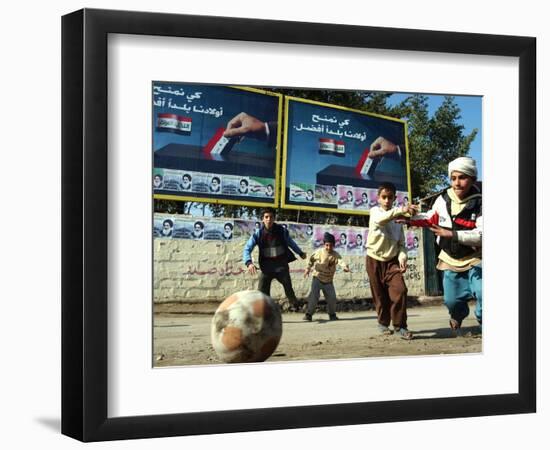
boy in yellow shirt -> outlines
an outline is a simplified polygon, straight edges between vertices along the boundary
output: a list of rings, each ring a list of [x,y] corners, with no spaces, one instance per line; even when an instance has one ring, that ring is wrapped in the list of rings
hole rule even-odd
[[[414,213],[416,209],[411,206],[393,207],[396,194],[396,187],[391,183],[382,183],[378,189],[378,205],[370,209],[370,221],[367,245],[366,269],[368,274],[372,295],[378,318],[378,326],[382,334],[389,335],[393,333],[388,326],[393,323],[394,331],[404,339],[410,340],[413,336],[407,328],[407,314],[406,307],[407,289],[404,281],[403,274],[407,268],[407,256],[403,226],[394,220],[401,219]]]
[[[312,321],[312,317],[320,296],[322,290],[326,301],[329,315],[329,320],[338,320],[336,313],[336,303],[337,299],[333,281],[334,274],[336,270],[336,266],[339,265],[343,268],[344,272],[350,272],[348,265],[342,261],[340,254],[334,251],[335,239],[333,235],[329,233],[325,233],[323,238],[324,246],[311,255],[304,277],[308,277],[313,268],[313,274],[311,291],[308,300],[307,312],[302,320]]]

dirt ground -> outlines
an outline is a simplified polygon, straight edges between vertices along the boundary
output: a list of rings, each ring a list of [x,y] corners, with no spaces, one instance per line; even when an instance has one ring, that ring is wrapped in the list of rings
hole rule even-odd
[[[466,353],[478,353],[482,351],[481,330],[472,314],[464,321],[460,337],[453,336],[448,326],[448,312],[443,306],[419,306],[408,310],[408,324],[415,337],[412,341],[405,341],[396,335],[383,336],[378,332],[375,311],[339,312],[339,321],[328,321],[327,313],[317,313],[311,322],[302,321],[303,313],[283,313],[283,334],[278,347],[268,361],[279,361],[354,358],[411,355],[424,355]],[[155,314],[154,323],[154,365],[158,367],[167,366],[219,364],[220,362],[210,343],[210,325],[213,315],[201,314],[163,314]]]

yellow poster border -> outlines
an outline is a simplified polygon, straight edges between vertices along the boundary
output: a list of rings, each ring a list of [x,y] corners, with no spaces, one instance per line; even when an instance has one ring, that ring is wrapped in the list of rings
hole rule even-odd
[[[412,195],[410,169],[410,160],[408,140],[408,124],[406,120],[396,118],[380,114],[363,111],[352,108],[291,96],[285,95],[285,117],[284,130],[283,153],[283,168],[281,176],[282,180],[281,195],[281,209],[299,210],[350,215],[361,216],[366,216],[370,215],[370,211],[365,211],[342,209],[326,207],[314,206],[296,205],[287,203],[285,193],[286,189],[288,146],[288,137],[289,105],[290,101],[305,103],[342,110],[385,119],[401,123],[404,125],[405,141],[406,167],[407,186],[408,192],[409,202],[412,202]]]
[[[278,126],[277,132],[275,162],[275,172],[274,177],[275,183],[274,190],[275,194],[272,202],[266,202],[262,201],[256,202],[248,201],[244,199],[237,200],[214,197],[196,197],[185,195],[184,196],[172,194],[153,194],[153,199],[162,200],[179,201],[183,202],[187,201],[203,203],[223,204],[239,206],[260,207],[269,207],[278,208],[280,203],[280,176],[281,144],[281,131]],[[277,120],[278,124],[282,124],[282,117],[283,113],[282,108],[284,95],[277,93],[268,91],[261,89],[243,86],[231,85],[224,85],[223,87],[251,92],[259,94],[272,96],[278,98],[278,116]],[[175,82],[170,82],[174,84],[195,84],[197,83]],[[153,166],[153,173],[155,169],[165,169],[161,168],[157,168]],[[263,199],[261,196],[257,198]]]

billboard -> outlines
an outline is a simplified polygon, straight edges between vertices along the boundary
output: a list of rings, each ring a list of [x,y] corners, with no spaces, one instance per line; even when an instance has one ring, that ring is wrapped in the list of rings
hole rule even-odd
[[[276,206],[279,194],[278,178],[282,101],[281,95],[256,89],[222,86],[154,81],[152,85],[153,191],[154,198],[258,206]]]
[[[282,183],[282,208],[337,212],[349,214],[368,214],[371,207],[376,204],[376,191],[381,182],[391,182],[397,187],[397,196],[401,202],[410,197],[410,184],[406,122],[401,120],[338,106],[292,97],[285,97],[286,123],[284,137]]]

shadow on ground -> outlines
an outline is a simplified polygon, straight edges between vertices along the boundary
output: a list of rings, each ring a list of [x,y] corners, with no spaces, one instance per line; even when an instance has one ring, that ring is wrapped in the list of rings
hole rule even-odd
[[[424,330],[411,330],[414,334],[414,340],[429,339],[436,339],[453,338],[457,337],[457,334],[453,333],[450,328],[436,328],[438,329]],[[467,326],[461,328],[458,336],[466,337],[481,338],[482,334],[479,326]]]

